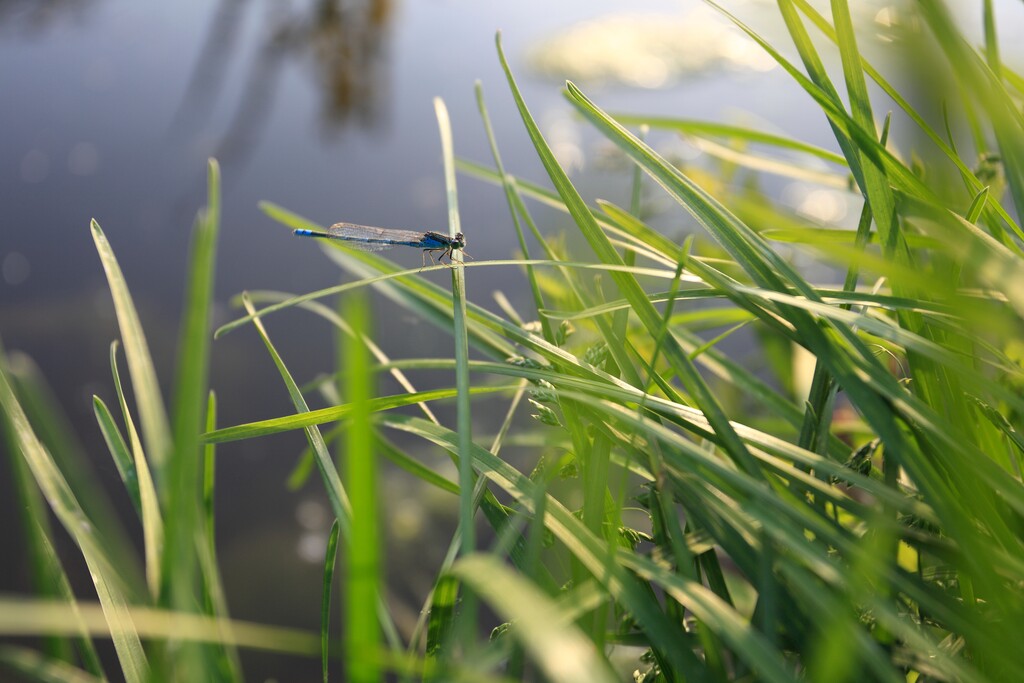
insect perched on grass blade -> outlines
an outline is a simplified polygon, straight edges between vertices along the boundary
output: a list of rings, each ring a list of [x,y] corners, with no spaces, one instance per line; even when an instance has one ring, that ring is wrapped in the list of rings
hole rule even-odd
[[[303,229],[294,229],[294,235],[333,239],[343,241],[352,248],[363,251],[378,251],[398,246],[407,246],[423,249],[423,264],[428,254],[434,264],[434,253],[441,252],[438,261],[442,263],[446,256],[449,260],[449,266],[452,261],[452,252],[457,249],[462,250],[466,244],[464,236],[461,232],[452,237],[448,235],[431,231],[421,232],[405,230],[380,228],[348,223],[337,223],[322,231]]]

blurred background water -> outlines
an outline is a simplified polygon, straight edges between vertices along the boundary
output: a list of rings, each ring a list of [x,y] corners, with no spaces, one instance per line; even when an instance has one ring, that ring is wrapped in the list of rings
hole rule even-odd
[[[228,299],[245,288],[304,292],[336,284],[340,275],[311,241],[297,240],[257,209],[259,200],[271,200],[324,224],[346,221],[409,229],[445,229],[446,211],[433,96],[444,98],[452,117],[457,155],[491,164],[474,99],[473,82],[481,79],[506,165],[512,172],[543,183],[544,177],[510,99],[494,50],[494,31],[502,29],[507,52],[529,105],[584,196],[628,203],[630,171],[573,117],[559,91],[570,77],[607,110],[723,121],[767,128],[831,148],[828,126],[790,79],[712,11],[696,0],[481,3],[458,0],[321,0],[140,3],[123,0],[6,0],[0,2],[0,330],[6,349],[27,354],[40,366],[131,533],[141,536],[93,418],[91,395],[114,399],[107,353],[117,330],[110,298],[87,224],[95,217],[112,243],[140,311],[165,392],[170,389],[188,241],[196,209],[205,201],[205,159],[218,157],[225,181],[216,288],[218,324],[237,316]],[[283,483],[305,443],[299,433],[223,446],[218,466],[218,546],[234,616],[316,629],[322,552],[331,517],[318,480],[293,493]],[[386,483],[391,581],[400,626],[413,621],[451,531],[455,501],[395,474]],[[243,329],[214,342],[211,379],[220,399],[220,423],[226,425],[292,413],[286,393],[255,333]],[[515,239],[501,190],[464,176],[460,178],[460,210],[469,250],[477,260],[514,256]],[[320,320],[290,312],[268,320],[271,335],[300,383],[333,366],[330,330]],[[377,337],[395,358],[451,355],[449,335],[382,303],[376,310]],[[779,200],[828,222],[846,224],[858,207],[843,193],[779,179],[770,188]],[[869,36],[868,53],[890,45],[901,12],[881,1],[851,3]],[[514,303],[524,301],[525,284],[516,270],[468,270],[469,287],[477,302],[492,307],[490,292],[502,289]],[[774,2],[725,2],[729,9],[774,41],[783,35]],[[19,547],[6,458],[0,479],[0,547]],[[293,662],[252,655],[247,670],[282,680],[300,680]],[[689,163],[700,163],[701,151],[671,135],[654,133],[655,144]],[[26,591],[28,567],[7,561],[0,572],[0,592]],[[1021,25],[1021,4],[997,3],[1005,36]],[[668,233],[681,234],[689,221],[672,208],[653,220]],[[535,215],[550,235],[570,228],[565,216],[538,208]],[[980,7],[952,2],[971,35],[979,35]],[[420,254],[393,254],[412,267]],[[430,452],[423,459],[443,463],[443,454]],[[1011,60],[1019,47],[1004,39]]]

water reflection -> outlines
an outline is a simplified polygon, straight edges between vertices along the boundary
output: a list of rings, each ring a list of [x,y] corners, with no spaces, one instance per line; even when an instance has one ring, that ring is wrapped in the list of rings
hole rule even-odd
[[[364,126],[372,126],[378,123],[383,109],[380,100],[383,90],[377,86],[383,82],[387,61],[383,56],[387,28],[393,9],[391,0],[371,0],[367,2],[342,2],[324,0],[315,7],[315,22],[307,28],[302,26],[292,44],[299,50],[311,44],[317,69],[327,97],[325,105],[325,121],[343,123],[351,119]]]
[[[388,60],[385,48],[393,8],[390,0],[318,0],[299,9],[275,3],[267,8],[254,56],[248,64],[243,88],[231,119],[209,153],[219,159],[223,168],[243,168],[259,144],[274,104],[285,64],[310,59],[323,101],[321,122],[327,132],[336,133],[352,122],[365,129],[377,128],[388,120],[384,98]],[[220,98],[230,91],[227,81],[231,55],[242,41],[246,10],[255,5],[244,0],[222,0],[211,16],[206,36],[184,94],[169,131],[172,138],[207,127]],[[229,182],[240,173],[224,173]]]
[[[0,0],[0,26],[11,28],[19,32],[42,32],[69,20],[76,21],[83,19],[94,4],[91,0]]]
[[[353,121],[365,127],[379,125],[383,111],[379,85],[384,83],[387,60],[384,49],[393,9],[391,0],[319,0],[298,11],[276,4],[268,8],[256,59],[250,65],[245,87],[230,128],[221,145],[223,151],[239,150],[257,133],[266,115],[282,63],[286,59],[311,57],[325,99],[324,120],[333,127]],[[226,70],[245,23],[244,11],[252,5],[242,0],[222,0],[211,17],[205,40],[175,119],[175,128],[186,124],[201,125],[215,108],[217,97],[228,90],[225,86]]]
[[[760,72],[773,68],[774,62],[760,47],[711,9],[699,8],[684,15],[639,14],[627,13],[603,16],[580,23],[536,45],[529,56],[535,70],[548,75],[594,84],[621,85],[644,88],[663,88],[683,78],[725,69]]]

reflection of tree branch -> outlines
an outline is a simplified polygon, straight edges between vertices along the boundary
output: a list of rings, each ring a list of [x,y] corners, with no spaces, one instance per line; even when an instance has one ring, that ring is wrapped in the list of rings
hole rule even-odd
[[[354,7],[344,7],[345,3],[334,0],[320,0],[315,23],[311,28],[309,39],[328,94],[326,109],[328,122],[345,123],[353,113],[361,125],[375,125],[379,120],[380,108],[377,101],[382,92],[375,86],[382,81],[379,73],[384,62],[381,58],[384,34],[391,11],[391,0],[357,0]]]
[[[304,54],[311,47],[319,80],[325,87],[325,121],[337,127],[348,123],[354,114],[357,123],[368,128],[381,122],[378,85],[384,80],[379,73],[387,62],[381,56],[385,29],[391,14],[391,0],[317,0],[309,15],[296,17],[276,4],[268,21],[267,37],[248,73],[240,101],[228,126],[213,152],[222,164],[226,184],[241,176],[236,167],[244,165],[257,146],[259,134],[267,120],[285,57]],[[243,0],[222,0],[211,25],[189,84],[173,123],[172,130],[180,126],[194,127],[198,114],[204,117],[213,109],[230,51],[235,42]]]
[[[272,101],[283,63],[284,49],[280,42],[275,41],[266,44],[260,52],[258,59],[251,65],[240,102],[225,134],[218,144],[215,155],[224,166],[244,163],[256,147],[255,142],[269,115]]]
[[[239,169],[244,167],[256,146],[255,142],[268,117],[279,77],[286,49],[286,42],[282,37],[281,31],[276,31],[261,49],[256,60],[250,65],[240,101],[224,135],[220,137],[211,155],[218,159],[222,169],[222,183],[224,194],[228,193],[241,174]],[[178,203],[183,207],[188,206],[193,194],[189,193]],[[201,184],[194,190],[200,193]]]
[[[294,17],[282,10],[270,19],[269,42],[261,51],[260,62],[265,65],[269,54],[302,54],[311,47],[320,82],[325,88],[325,118],[328,123],[343,125],[354,118],[361,126],[374,126],[380,122],[379,90],[377,86],[382,80],[380,73],[385,63],[381,56],[386,28],[392,12],[391,0],[317,0],[306,17]],[[232,51],[237,42],[245,0],[222,0],[211,22],[187,88],[171,124],[172,132],[201,123],[213,108]],[[265,93],[273,88],[259,83],[259,70],[251,72],[236,122],[253,120],[245,113],[250,101],[261,97],[247,90],[254,88]],[[227,137],[248,137],[249,133],[235,133],[229,130]],[[230,146],[230,140],[224,140],[220,147]]]
[[[201,123],[211,111],[214,99],[211,95],[219,89],[231,53],[237,41],[239,30],[243,24],[241,20],[242,11],[245,0],[221,0],[208,29],[203,45],[190,77],[188,85],[170,125],[169,133],[172,137],[188,124]],[[194,124],[186,127],[194,129]]]

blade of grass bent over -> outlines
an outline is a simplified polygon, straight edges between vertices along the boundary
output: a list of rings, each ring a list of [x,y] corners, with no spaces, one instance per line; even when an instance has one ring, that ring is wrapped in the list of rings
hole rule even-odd
[[[565,173],[558,164],[526,106],[503,52],[499,33],[496,39],[499,57],[521,117],[547,172],[584,236],[599,259],[606,264],[623,265],[621,257],[611,244]],[[672,336],[668,336],[663,352],[710,421],[722,446],[741,467],[751,472],[756,472],[757,466],[729,423],[722,409],[694,365]],[[629,300],[638,317],[652,335],[661,327],[661,317],[636,280],[627,274],[612,272],[612,276],[624,297]]]

